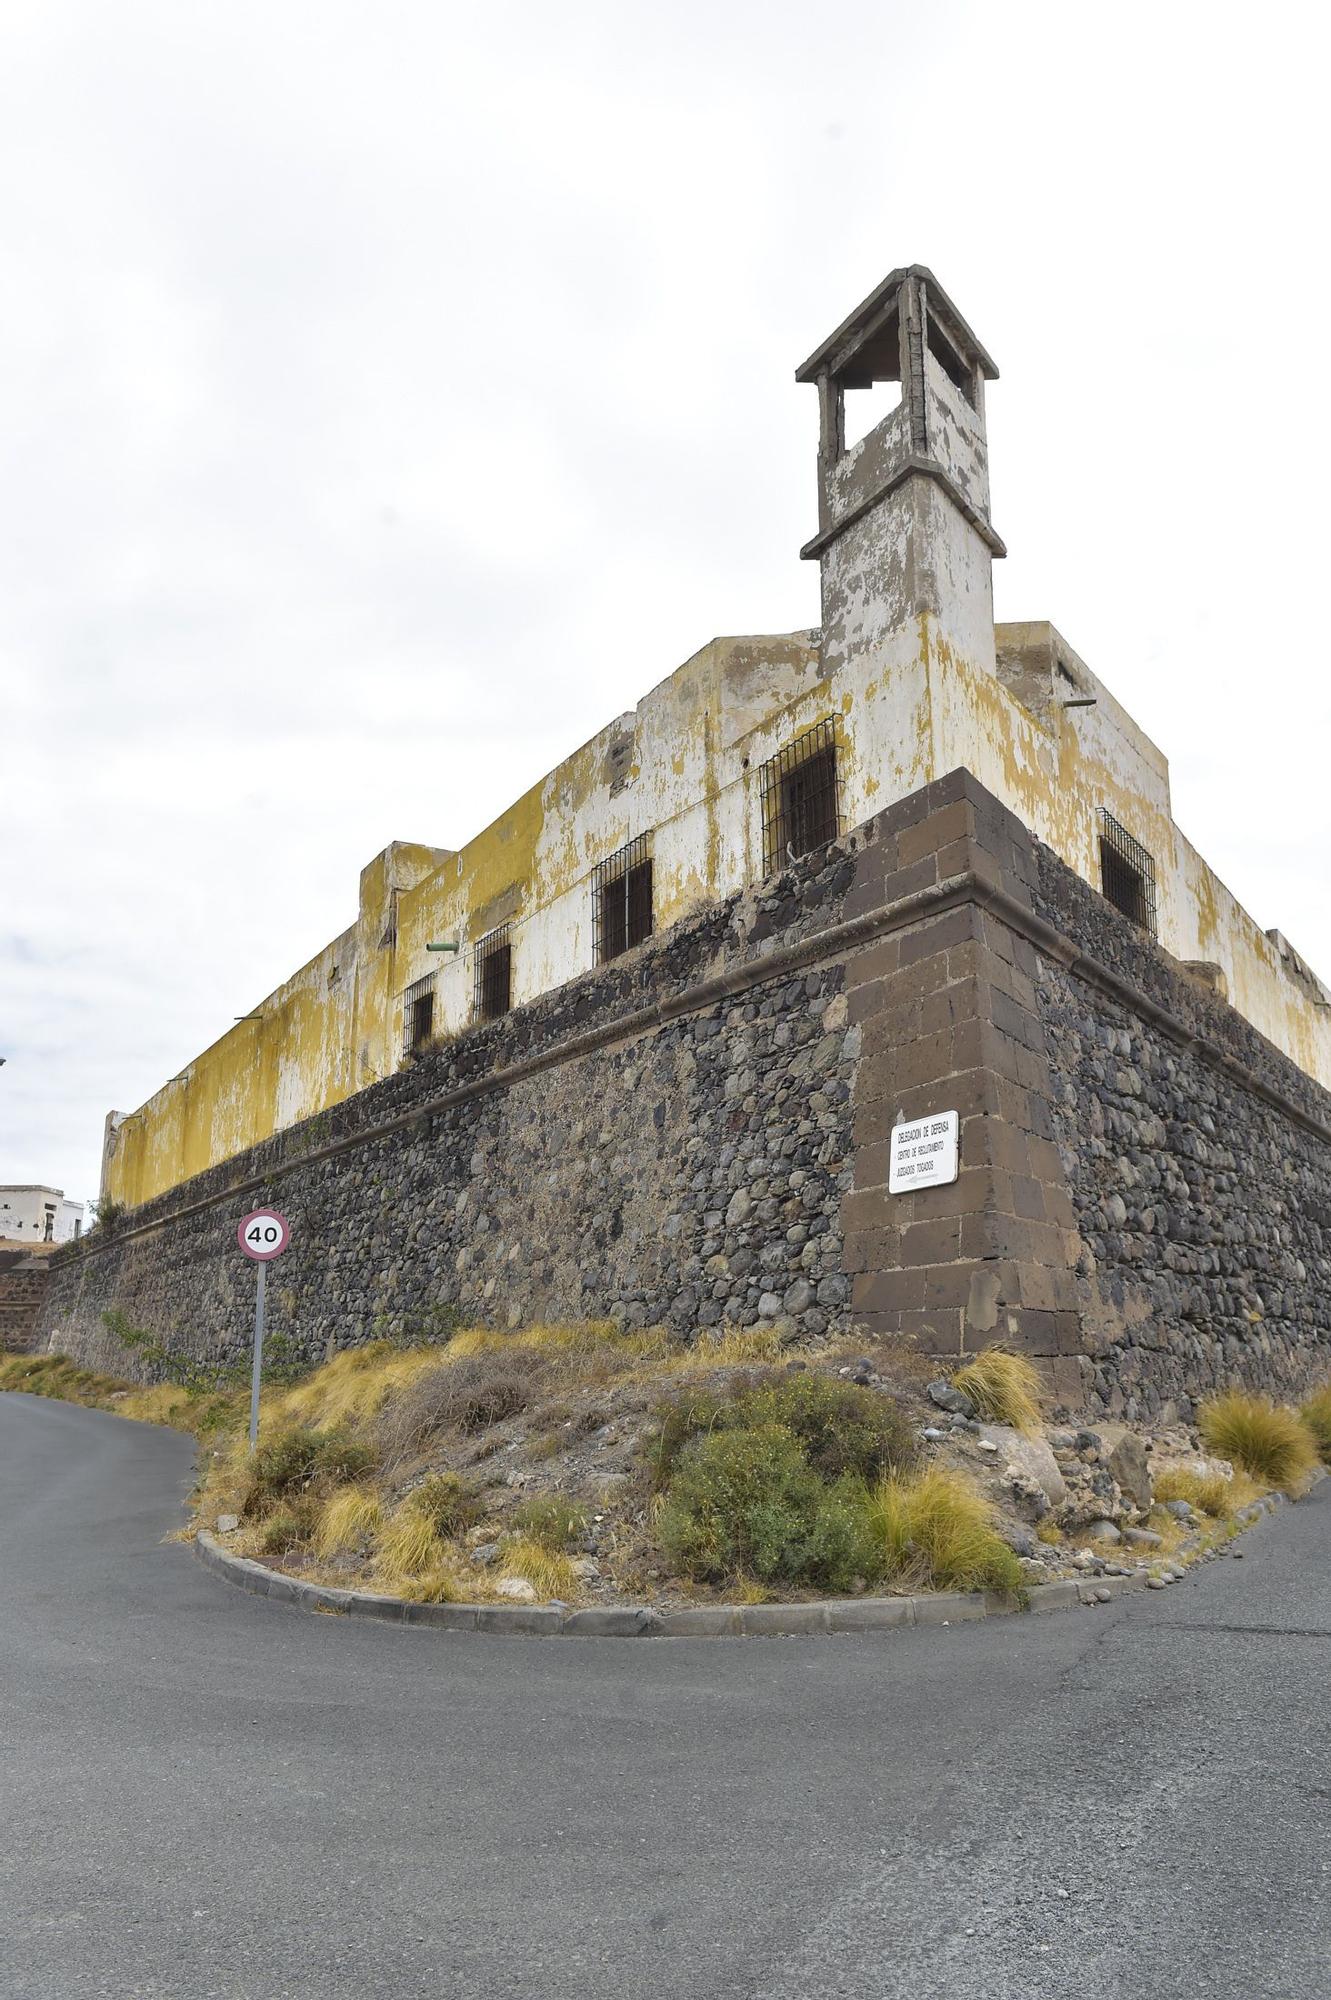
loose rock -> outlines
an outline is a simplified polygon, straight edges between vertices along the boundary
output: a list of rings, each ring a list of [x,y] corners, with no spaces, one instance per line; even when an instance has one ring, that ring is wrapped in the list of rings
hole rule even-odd
[[[968,1418],[974,1415],[975,1407],[970,1398],[956,1388],[944,1378],[938,1378],[927,1385],[926,1392],[932,1402],[941,1409]]]
[[[511,1600],[526,1603],[537,1602],[537,1592],[530,1582],[522,1578],[507,1578],[500,1581],[496,1587],[496,1595]]]

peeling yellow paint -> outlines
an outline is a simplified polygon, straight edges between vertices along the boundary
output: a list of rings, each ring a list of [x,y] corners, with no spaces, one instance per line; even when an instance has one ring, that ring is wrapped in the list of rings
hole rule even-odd
[[[1007,682],[928,612],[917,613],[891,643],[831,669],[812,634],[717,639],[531,789],[459,851],[395,842],[362,870],[356,923],[213,1045],[109,1135],[103,1193],[136,1205],[393,1072],[400,1060],[404,989],[427,976],[435,981],[437,1027],[448,1033],[468,1025],[472,1000],[470,946],[497,921],[510,924],[516,1001],[530,999],[591,965],[591,870],[639,833],[652,835],[657,928],[754,880],[763,862],[759,772],[767,759],[823,717],[836,718],[844,825],[964,765],[1085,879],[1099,887],[1097,807],[1105,806],[1157,857],[1162,944],[1177,957],[1219,963],[1236,1007],[1308,1072],[1331,1083],[1331,1020],[1172,822],[1166,760],[1079,662],[1098,706],[1075,711],[1037,699],[1036,680]],[[1069,650],[1049,627],[998,628],[1023,655]],[[430,954],[437,942],[457,942],[457,955]],[[630,725],[634,754],[623,763]]]

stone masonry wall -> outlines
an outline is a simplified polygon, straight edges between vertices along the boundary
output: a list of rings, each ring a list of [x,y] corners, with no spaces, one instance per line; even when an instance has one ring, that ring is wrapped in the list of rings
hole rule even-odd
[[[109,1308],[194,1357],[239,1358],[250,1341],[255,1273],[235,1248],[235,1224],[249,1209],[271,1201],[291,1220],[294,1244],[269,1276],[269,1324],[308,1358],[388,1332],[429,1331],[442,1307],[502,1327],[531,1321],[604,1318],[680,1329],[773,1320],[785,1339],[812,1338],[844,1326],[850,1286],[842,1270],[839,1206],[849,1168],[850,1089],[860,1033],[847,1025],[842,965],[789,961],[840,914],[855,862],[836,847],[767,886],[679,925],[641,950],[420,1058],[387,1081],[160,1198],[57,1256],[43,1334],[90,1363],[133,1373],[134,1362],[102,1319]]]
[[[1079,1260],[1086,1397],[1094,1406],[1136,1421],[1220,1387],[1237,1384],[1294,1396],[1331,1366],[1331,1142],[1315,1125],[1331,1125],[1329,1097],[1244,1021],[1044,851],[1039,852],[1037,907],[1061,934],[1138,991],[1150,1007],[1131,1005],[1052,956],[1040,959],[1039,995],[1054,1086],[1055,1126],[1083,1247]],[[1258,1085],[1289,1100],[1282,1107]]]
[[[37,1338],[37,1320],[48,1280],[49,1260],[45,1255],[32,1255],[25,1249],[0,1251],[0,1352],[25,1352],[31,1349]]]
[[[233,1243],[245,1211],[271,1201],[293,1222],[293,1245],[269,1279],[270,1322],[308,1358],[388,1332],[432,1329],[443,1309],[502,1327],[556,1318],[666,1325],[687,1339],[706,1326],[772,1321],[787,1342],[808,1342],[852,1328],[954,1358],[998,1338],[1038,1358],[1060,1403],[1102,1414],[1169,1415],[1222,1382],[1296,1391],[1331,1362],[1331,1098],[1065,867],[964,770],[922,789],[774,881],[689,919],[629,955],[436,1050],[387,1080],[56,1253],[41,1335],[102,1368],[133,1369],[103,1316],[112,1307],[188,1354],[238,1359],[248,1345],[255,1278]],[[960,1170],[953,1184],[888,1193],[889,1132],[896,1122],[950,1109],[960,1117]]]

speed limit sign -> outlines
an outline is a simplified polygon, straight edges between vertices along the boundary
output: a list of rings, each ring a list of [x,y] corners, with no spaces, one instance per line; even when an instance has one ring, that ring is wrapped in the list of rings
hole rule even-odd
[[[237,1240],[241,1251],[257,1264],[249,1436],[250,1450],[256,1449],[263,1352],[266,1282],[266,1265],[285,1251],[290,1241],[290,1227],[281,1212],[270,1208],[262,1208],[247,1215],[237,1227]]]
[[[261,1209],[246,1216],[238,1226],[237,1237],[240,1249],[248,1257],[259,1262],[267,1262],[277,1257],[288,1247],[290,1240],[290,1229],[285,1217],[276,1209]]]

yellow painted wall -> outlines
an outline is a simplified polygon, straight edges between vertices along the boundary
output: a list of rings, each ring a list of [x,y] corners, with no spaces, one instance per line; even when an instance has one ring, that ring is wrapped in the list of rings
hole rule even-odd
[[[815,634],[715,640],[546,777],[458,852],[395,842],[362,871],[357,922],[190,1064],[185,1081],[167,1084],[127,1120],[108,1119],[103,1195],[135,1205],[391,1073],[401,1061],[405,988],[433,976],[436,1032],[455,1032],[471,1020],[474,941],[499,921],[511,924],[514,1002],[522,1002],[575,976],[593,964],[591,874],[597,864],[638,834],[652,834],[657,929],[759,878],[763,864],[759,767],[801,731],[829,714],[837,718],[845,828],[954,767],[966,766],[1083,877],[1099,887],[1096,807],[1104,804],[1157,859],[1161,943],[1178,958],[1219,963],[1235,1006],[1308,1072],[1331,1084],[1331,1017],[1172,823],[1166,760],[1049,626],[998,628],[998,672],[978,633],[979,598],[964,622],[923,616],[826,672]],[[1097,706],[1069,711],[1044,668],[1063,659]],[[430,954],[428,943],[456,939],[456,956]],[[933,532],[938,545],[951,528],[941,514]]]

